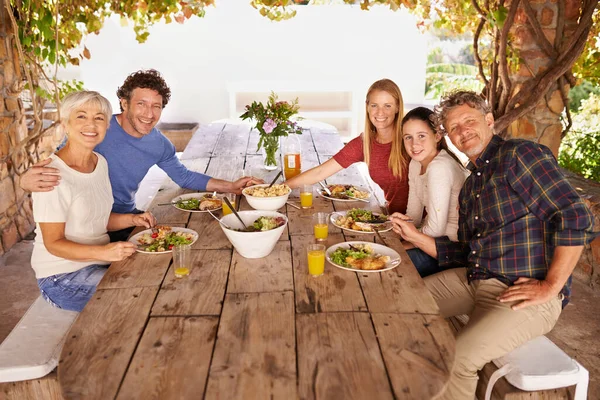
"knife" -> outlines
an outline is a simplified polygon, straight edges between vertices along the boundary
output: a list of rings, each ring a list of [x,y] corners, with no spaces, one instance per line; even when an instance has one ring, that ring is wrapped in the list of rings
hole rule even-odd
[[[385,240],[384,239],[381,235],[378,229],[374,227],[372,227],[373,231],[375,232],[379,239],[383,244],[384,246],[389,247]]]
[[[318,183],[323,189],[327,194],[328,196],[332,196],[332,194],[330,190],[327,186],[322,183],[324,182],[319,181]]]

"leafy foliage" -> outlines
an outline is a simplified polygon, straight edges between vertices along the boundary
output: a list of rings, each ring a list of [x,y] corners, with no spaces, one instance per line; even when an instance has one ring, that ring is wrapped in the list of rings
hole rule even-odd
[[[600,158],[598,153],[600,146],[600,96],[592,93],[587,99],[582,101],[579,112],[573,118],[573,127],[570,132],[563,140],[560,148],[558,160],[560,165],[569,170],[582,175],[586,178],[595,180],[600,182]]]
[[[429,99],[438,99],[443,94],[457,89],[468,90],[472,90],[476,92],[481,92],[485,86],[477,77],[477,69],[475,66],[463,64],[433,64],[426,67],[426,82],[425,97]]]
[[[587,81],[583,81],[578,85],[573,88],[569,91],[569,107],[572,112],[577,112],[581,106],[582,102],[588,98],[592,93],[600,96],[600,86],[594,86],[591,82]]]
[[[288,134],[302,134],[302,129],[296,123],[289,119],[298,113],[299,107],[297,98],[290,103],[283,101],[278,101],[278,96],[272,91],[266,104],[255,101],[245,107],[246,111],[239,117],[244,120],[252,119],[255,123],[255,128],[259,131],[260,137],[258,144],[257,150],[264,147],[267,154],[266,165],[276,165],[275,154],[279,145],[279,138],[288,136]]]

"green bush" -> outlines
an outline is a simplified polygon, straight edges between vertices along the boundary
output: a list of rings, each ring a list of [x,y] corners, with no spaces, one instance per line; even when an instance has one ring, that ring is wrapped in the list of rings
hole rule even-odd
[[[561,143],[558,160],[561,166],[586,178],[600,182],[600,95],[591,93],[588,98],[582,101],[580,109],[573,117],[573,125],[571,130]]]
[[[569,108],[571,112],[577,112],[581,106],[582,101],[588,98],[592,93],[600,96],[600,87],[594,85],[588,81],[584,81],[578,85],[572,88],[569,92]]]

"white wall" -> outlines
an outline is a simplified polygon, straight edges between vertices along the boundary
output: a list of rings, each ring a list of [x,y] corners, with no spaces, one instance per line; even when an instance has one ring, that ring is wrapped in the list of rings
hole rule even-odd
[[[162,122],[193,122],[208,123],[215,120],[229,117],[228,87],[239,82],[252,81],[286,82],[291,85],[295,82],[325,82],[329,85],[347,86],[356,93],[361,102],[369,85],[375,80],[385,77],[392,79],[401,87],[405,103],[422,103],[423,97],[427,45],[425,37],[417,31],[415,18],[404,11],[393,12],[384,7],[374,7],[366,13],[357,6],[297,6],[297,16],[290,20],[275,23],[263,17],[249,5],[249,0],[217,1],[216,7],[209,7],[204,18],[193,17],[182,25],[176,23],[155,25],[151,28],[149,38],[145,44],[136,43],[131,25],[123,28],[117,18],[107,21],[99,35],[90,35],[85,42],[92,55],[91,60],[83,60],[80,67],[64,72],[63,77],[81,79],[87,89],[99,91],[112,101],[114,108],[119,109],[115,91],[129,73],[142,68],[155,68],[161,72],[172,89],[172,98],[162,115]]]

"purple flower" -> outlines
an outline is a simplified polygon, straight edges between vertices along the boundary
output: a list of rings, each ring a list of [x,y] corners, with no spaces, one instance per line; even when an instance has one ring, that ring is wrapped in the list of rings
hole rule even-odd
[[[276,123],[271,119],[267,119],[263,125],[263,129],[265,132],[265,133],[269,134],[277,127],[277,123]]]

